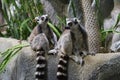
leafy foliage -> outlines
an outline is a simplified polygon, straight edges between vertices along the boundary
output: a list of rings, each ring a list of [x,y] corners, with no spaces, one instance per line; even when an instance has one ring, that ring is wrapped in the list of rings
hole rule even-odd
[[[4,36],[9,37],[11,37],[19,39],[27,39],[27,38],[29,35],[31,31],[36,24],[32,21],[34,17],[35,17],[42,14],[43,13],[42,6],[39,0],[2,0],[2,12],[6,21],[8,25],[7,34]]]
[[[116,25],[112,25],[114,26],[110,29],[108,30],[102,30],[101,28],[102,40],[104,41],[107,36],[111,33],[116,33],[120,34],[120,32],[118,31],[116,31],[116,30],[118,26],[119,21],[120,23],[120,14],[119,12],[117,19],[117,20],[115,24]]]
[[[0,58],[3,59],[1,63],[0,64],[0,72],[2,72],[5,68],[7,64],[11,59],[11,58],[17,54],[23,47],[26,47],[30,45],[28,44],[18,44],[20,45],[13,46],[13,47],[8,49],[4,52],[0,53]]]
[[[7,33],[8,34],[4,35],[1,33],[0,32],[0,36],[10,37],[22,40],[24,40],[22,39],[26,40],[32,30],[36,24],[37,23],[33,23],[33,21],[34,17],[38,16],[42,14],[43,14],[42,4],[41,4],[39,0],[2,0],[2,12],[7,24],[1,26],[6,26],[6,25],[8,26]],[[13,47],[6,50],[5,52],[1,53],[0,54],[0,58],[3,59],[1,63],[0,64],[0,72],[2,72],[5,68],[7,64],[11,59],[14,56],[24,47],[30,46],[27,44],[18,44],[20,45],[13,46]],[[53,24],[49,23],[48,24],[53,31],[59,36],[57,37],[60,37],[60,33],[59,32]]]
[[[53,31],[55,32],[58,37],[60,37],[61,34],[60,33],[55,27],[53,24],[49,23],[48,24]]]
[[[33,23],[33,18],[42,14],[43,14],[43,10],[42,5],[40,2],[40,0],[1,0],[2,4],[2,12],[6,21],[7,24],[1,26],[6,26],[6,25],[8,26],[7,33],[8,34],[4,35],[1,33],[0,32],[0,36],[11,37],[18,39],[24,40],[22,39],[26,40],[32,30],[36,24],[37,23]],[[4,70],[5,68],[5,67],[12,57],[16,55],[23,47],[26,47],[30,45],[27,44],[20,44],[6,50],[5,52],[1,53],[0,58],[2,58],[3,59],[1,63],[0,64],[0,72]],[[66,24],[65,19],[67,18],[63,18],[63,19],[57,16],[56,16],[58,19],[59,20],[58,29],[52,24],[49,22],[48,24],[52,30],[56,33],[59,38],[61,34],[59,30],[61,30],[61,27]],[[120,15],[119,13],[118,18],[114,26],[109,30],[104,31],[104,30],[102,27],[101,30],[102,41],[104,41],[106,37],[109,33],[120,33],[115,30],[117,27],[118,23],[120,20]],[[101,27],[103,23],[103,21],[102,16],[99,7],[100,9],[99,2],[100,4],[99,0],[95,0],[96,2],[97,10],[99,14],[98,15],[98,20]],[[74,17],[76,17],[75,7],[73,1],[74,0],[70,0],[70,6],[68,7],[71,7],[73,12]]]

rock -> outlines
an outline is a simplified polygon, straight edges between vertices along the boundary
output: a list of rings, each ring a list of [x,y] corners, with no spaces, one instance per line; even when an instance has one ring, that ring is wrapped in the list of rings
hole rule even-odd
[[[107,17],[104,21],[104,30],[107,30],[114,26],[117,20],[118,15],[120,12],[120,1],[118,0],[114,0],[114,7],[111,13],[111,17]],[[120,25],[120,21],[119,24],[117,25]]]
[[[109,54],[110,53],[106,54],[97,54],[94,56],[89,56],[85,57],[85,65],[81,67],[81,66],[77,64],[72,61],[69,62],[69,79],[67,80],[119,80],[120,78],[118,75],[120,75],[120,53],[113,53]],[[35,58],[35,54],[31,49],[30,47],[25,47],[15,56],[14,56],[8,64],[6,68],[2,74],[0,74],[0,80],[34,80],[35,64],[36,66]],[[58,80],[56,79],[56,75],[58,59],[56,56],[51,56],[53,55],[49,56],[48,57],[48,80]],[[14,39],[8,38],[0,38],[0,52],[2,52],[11,47],[17,44],[19,44],[19,41]]]
[[[56,15],[56,12],[50,2],[46,0],[40,0],[43,6],[45,13],[47,13],[49,15],[52,22],[57,25],[58,24],[58,20],[55,15]]]
[[[82,18],[82,10],[80,5],[81,5],[79,0],[40,0],[43,6],[45,13],[47,13],[50,17],[51,21],[56,25],[58,25],[59,21],[57,17],[58,16],[63,19],[65,17],[75,17]],[[71,4],[71,1],[73,1],[73,3],[75,10],[76,16],[74,16],[73,10],[70,4]]]
[[[99,6],[101,7],[99,8],[103,18],[106,18],[110,16],[112,9],[113,11],[114,4],[114,0],[99,0],[100,2]],[[107,11],[106,12],[106,10],[107,10]]]
[[[113,27],[116,23],[118,16],[118,15],[120,12],[120,0],[114,0],[114,7],[111,13],[111,17],[108,17],[104,19],[104,24],[103,27],[104,25],[104,30],[108,30]],[[114,45],[115,43],[116,45],[116,41],[117,43],[120,39],[120,34],[118,33],[114,33],[111,35],[112,34],[107,35],[112,37],[109,39],[109,38],[105,40],[108,40],[108,42],[106,41],[108,43],[106,43],[108,51],[111,52],[111,50],[116,49],[117,50]],[[119,33],[120,29],[119,25],[120,27],[120,25],[120,21],[117,26],[116,32],[117,30]],[[110,50],[110,48],[111,48],[111,49]]]
[[[82,16],[82,10],[81,5],[79,0],[70,0],[67,8],[67,17],[74,17],[81,18]],[[76,16],[74,16],[73,7],[72,9],[71,2],[73,2],[73,5],[75,10]]]
[[[117,41],[111,45],[110,50],[113,52],[120,52],[120,41]]]

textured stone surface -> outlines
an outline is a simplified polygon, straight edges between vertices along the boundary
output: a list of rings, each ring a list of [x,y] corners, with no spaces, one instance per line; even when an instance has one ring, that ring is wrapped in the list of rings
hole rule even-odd
[[[73,10],[70,4],[71,4],[70,1],[72,1],[72,0],[41,0],[41,2],[43,5],[43,6],[45,13],[49,14],[51,20],[56,26],[59,22],[57,21],[59,21],[57,17],[56,16],[56,15],[60,17],[60,18],[64,18],[65,16],[68,17],[75,17],[73,13]],[[82,10],[80,5],[81,5],[79,0],[73,0],[73,1],[73,4],[75,9],[76,17],[81,18],[82,18]]]
[[[72,61],[70,61],[69,66],[69,79],[67,80],[110,80],[109,77],[110,78],[114,78],[112,79],[111,80],[114,80],[116,77],[117,79],[115,80],[118,80],[120,79],[119,76],[115,76],[118,75],[120,75],[120,54],[118,53],[109,54],[98,54],[95,56],[87,56],[85,59],[85,64],[82,68],[81,66],[77,64]],[[13,57],[7,66],[5,70],[1,75],[0,73],[0,80],[34,80],[34,74],[36,61],[35,63],[35,54],[31,49],[30,47],[25,47],[27,48],[23,48],[15,57]],[[56,56],[48,56],[48,80],[56,80],[56,75],[58,59]],[[7,38],[0,38],[0,52],[2,52],[8,48],[14,45],[18,44],[18,40]]]
[[[114,7],[111,13],[111,17],[108,17],[106,19],[104,19],[104,30],[108,30],[114,26],[117,20],[118,15],[120,13],[120,0],[114,0]],[[108,42],[109,42],[109,44],[107,43],[106,44],[108,44],[108,51],[111,51],[111,50],[114,51],[115,48],[117,52],[119,49],[117,51],[116,46],[119,46],[119,45],[116,45],[116,42],[119,42],[120,39],[120,34],[119,33],[113,33],[113,35],[112,35],[113,37],[111,39],[108,39],[109,40]],[[119,32],[120,31],[120,22],[118,24],[117,27],[119,27],[115,30]],[[111,35],[111,34],[110,35]],[[112,40],[111,39],[112,39]],[[110,40],[111,40],[111,41]],[[111,49],[110,49],[111,48]]]
[[[107,17],[104,21],[104,28],[105,30],[109,29],[116,23],[118,15],[120,12],[120,0],[114,0],[114,6],[113,11],[112,9],[110,16],[112,17]],[[120,26],[120,23],[119,24]]]

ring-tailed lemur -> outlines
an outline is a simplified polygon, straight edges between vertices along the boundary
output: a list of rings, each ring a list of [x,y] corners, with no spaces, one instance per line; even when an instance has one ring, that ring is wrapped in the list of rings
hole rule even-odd
[[[73,53],[77,56],[79,56],[80,55],[84,57],[84,55],[85,57],[88,53],[89,55],[88,44],[87,40],[88,41],[87,33],[83,26],[81,25],[79,20],[76,18],[67,18],[66,21],[68,25],[69,23],[71,31],[73,39]]]
[[[54,32],[50,29],[49,25],[47,24],[49,20],[47,13],[46,15],[42,15],[42,16],[35,17],[35,21],[39,22],[38,23],[38,24],[33,30],[30,35],[28,39],[28,42],[31,43],[34,37],[38,34],[39,34],[38,28],[40,27],[40,28],[43,32],[44,34],[45,32],[45,36],[46,34],[48,41],[49,39],[50,47],[50,48],[54,48],[52,47],[57,44],[57,37]]]
[[[59,57],[60,57],[59,60],[57,74],[57,79],[60,80],[67,80],[67,68],[69,59],[69,55],[73,54],[72,53],[72,46],[73,48],[72,43],[71,34],[70,27],[68,26],[66,27],[65,28],[65,29],[61,36],[60,37],[57,43],[57,44],[54,49],[49,51],[49,53],[58,53]]]
[[[80,20],[79,20],[76,18],[66,18],[66,21],[67,23],[70,27],[72,36],[73,44],[73,51],[72,51],[74,55],[69,57],[75,61],[75,62],[80,63],[83,67],[84,63],[84,57],[86,57],[88,55],[95,55],[95,53],[93,52],[89,52],[88,43],[88,38],[87,33],[83,26],[80,24]]]
[[[62,34],[57,44],[57,48],[59,51],[58,52],[59,54],[57,55],[60,55],[58,66],[57,75],[57,79],[60,80],[67,80],[68,76],[67,78],[67,70],[69,58],[69,55],[73,54],[72,53],[72,45],[71,32],[69,27],[65,27],[65,30]]]
[[[83,61],[79,59],[75,56],[70,56],[72,55],[73,45],[73,41],[72,34],[70,29],[70,25],[69,22],[65,28],[65,30],[62,34],[57,43],[57,45],[54,49],[49,51],[49,53],[55,53],[53,54],[58,53],[59,57],[60,56],[58,65],[57,78],[59,80],[67,80],[68,79],[68,75],[67,72],[69,59],[71,59],[76,62],[82,64],[83,64]]]
[[[48,20],[48,16],[47,15],[43,15],[41,16],[35,17],[35,19],[39,24],[35,27],[30,36],[29,39],[30,44],[32,49],[37,53],[37,57],[36,58],[37,62],[35,76],[36,80],[46,80],[46,69],[47,71],[46,65],[47,65],[45,57],[45,53],[48,53],[49,47],[49,42],[52,38],[53,39],[55,38],[52,36],[48,36],[49,34],[53,35],[53,33],[47,25]]]
[[[35,36],[31,43],[31,47],[37,54],[36,60],[37,62],[35,76],[35,80],[46,80],[47,78],[47,65],[46,56],[45,56],[48,52],[49,48],[49,44],[48,40],[46,36],[42,31],[38,29],[40,32],[39,34]]]

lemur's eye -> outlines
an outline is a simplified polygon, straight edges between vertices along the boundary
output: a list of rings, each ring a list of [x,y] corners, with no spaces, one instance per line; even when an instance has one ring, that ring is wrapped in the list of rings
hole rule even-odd
[[[71,26],[72,26],[72,22],[69,22],[68,25]]]
[[[44,20],[44,17],[41,17],[41,20]]]

